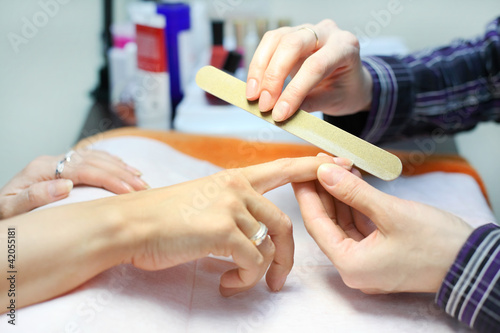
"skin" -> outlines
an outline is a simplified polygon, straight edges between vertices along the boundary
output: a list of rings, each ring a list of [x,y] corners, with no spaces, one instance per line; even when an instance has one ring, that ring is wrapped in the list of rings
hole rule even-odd
[[[318,43],[316,47],[316,37],[311,31],[297,27],[285,27],[267,32],[258,47],[250,63],[247,83],[246,98],[252,101],[259,99],[259,109],[264,112],[272,110],[272,116],[275,121],[282,121],[294,114],[297,109],[301,108],[307,111],[320,111],[330,115],[346,115],[370,109],[373,83],[370,73],[362,65],[359,53],[359,43],[357,39],[352,33],[342,30],[331,20],[325,20],[315,25],[303,25],[314,30],[318,36]],[[282,93],[285,80],[289,75],[293,78]]]
[[[220,282],[221,295],[228,296],[250,289],[266,274],[266,280],[271,290],[277,291],[281,289],[292,267],[294,247],[292,235],[292,224],[289,218],[261,194],[290,182],[304,182],[316,179],[316,171],[321,164],[335,162],[330,156],[320,156],[291,159],[284,159],[240,169],[225,170],[211,176],[164,188],[137,192],[81,203],[61,206],[20,215],[0,222],[0,238],[7,238],[8,227],[15,227],[18,235],[17,247],[23,254],[16,259],[17,279],[17,289],[22,291],[16,300],[16,306],[21,307],[36,303],[64,294],[105,270],[120,264],[131,264],[144,270],[160,270],[213,254],[233,257],[235,268],[222,274]],[[256,247],[249,239],[259,228],[258,220],[262,222],[269,228],[268,236],[260,246]],[[9,283],[5,278],[0,283],[0,302],[6,310]],[[7,271],[7,259],[0,262],[0,270]],[[348,160],[337,159],[337,163],[350,165]]]
[[[416,202],[400,199],[377,190],[364,181],[357,170],[350,172],[333,164],[323,164],[318,170],[318,180],[293,184],[294,189],[307,230],[338,270],[343,280],[350,287],[368,293],[419,292],[437,292],[449,268],[472,231],[471,227],[458,217],[433,207]]]
[[[36,208],[62,199],[68,196],[74,185],[86,185],[100,187],[117,194],[123,194],[148,189],[149,185],[142,180],[140,171],[128,165],[117,157],[102,151],[83,149],[79,149],[71,156],[71,161],[66,163],[60,179],[56,179],[55,172],[58,162],[63,159],[65,155],[53,156],[41,156],[31,162],[0,190],[0,220],[15,216],[29,211]]]
[[[472,230],[464,221],[446,212],[415,202],[403,200],[380,192],[363,181],[357,171],[350,172],[334,165],[323,165],[318,171],[318,180],[293,184],[307,230],[336,267],[347,285],[368,293],[411,292],[436,292],[453,261]],[[359,52],[359,42],[353,34],[342,30],[332,20],[325,20],[315,25],[308,24],[298,27],[287,27],[267,32],[256,51],[249,68],[246,96],[250,101],[259,99],[259,109],[264,112],[271,110],[274,121],[282,121],[290,117],[299,108],[309,111],[321,111],[326,114],[341,116],[371,109],[373,81],[370,74],[362,64]],[[292,79],[283,91],[284,81],[290,75]],[[302,26],[312,28],[318,36],[318,45],[314,34]]]

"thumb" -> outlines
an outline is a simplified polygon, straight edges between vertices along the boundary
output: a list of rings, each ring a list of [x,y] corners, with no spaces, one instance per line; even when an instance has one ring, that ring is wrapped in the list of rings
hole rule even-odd
[[[14,211],[16,211],[16,215],[26,212],[36,208],[62,199],[68,196],[73,187],[73,181],[66,179],[60,179],[56,180],[53,180],[36,183],[25,189],[16,195],[13,201]]]
[[[379,225],[384,219],[379,219],[380,216],[387,213],[392,205],[395,198],[385,193],[380,191],[345,169],[334,164],[322,164],[318,169],[317,175],[319,180],[322,185],[331,195],[370,218],[375,224]]]

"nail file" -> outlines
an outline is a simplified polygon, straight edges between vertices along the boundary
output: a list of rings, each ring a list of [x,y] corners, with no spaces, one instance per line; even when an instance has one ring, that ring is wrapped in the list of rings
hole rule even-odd
[[[198,71],[196,78],[197,85],[207,92],[256,116],[336,156],[350,159],[355,166],[379,178],[387,181],[395,179],[401,174],[402,164],[398,157],[347,132],[302,110],[298,110],[293,116],[282,122],[276,122],[272,119],[271,112],[262,113],[259,109],[257,101],[248,101],[246,97],[246,83],[212,66],[205,66]]]

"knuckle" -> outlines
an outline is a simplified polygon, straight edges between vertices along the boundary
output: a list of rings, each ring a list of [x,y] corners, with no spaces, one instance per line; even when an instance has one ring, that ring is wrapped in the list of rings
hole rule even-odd
[[[338,28],[336,22],[331,19],[324,19],[317,25],[321,25],[331,29],[334,28]]]
[[[282,80],[283,82],[281,71],[276,70],[271,68],[268,68],[264,73],[264,81],[267,81],[265,82],[273,84],[277,84],[281,83]]]
[[[289,52],[295,50],[299,50],[303,48],[304,44],[303,40],[302,39],[297,37],[297,35],[293,34],[288,34],[283,37],[280,42],[280,47],[284,48],[285,50]]]
[[[280,235],[288,237],[291,237],[293,234],[293,224],[291,220],[285,213],[280,210],[277,210],[277,215],[278,213],[277,220],[281,222],[277,224],[277,231]]]
[[[236,214],[242,209],[244,205],[242,201],[237,195],[232,192],[224,192],[220,197],[218,201],[218,206],[222,207],[232,214]]]
[[[305,67],[311,75],[316,76],[322,77],[325,76],[328,70],[328,61],[326,57],[314,56],[310,56],[312,57],[307,58],[305,62],[304,63]]]
[[[275,242],[269,241],[269,255],[273,257],[274,257],[276,251],[276,247],[274,243]]]
[[[247,182],[246,178],[243,175],[239,169],[234,169],[230,170],[226,170],[222,172],[219,176],[222,184],[224,188],[230,189],[233,190],[240,190],[244,187]]]
[[[292,100],[295,100],[299,98],[303,98],[303,97],[307,91],[303,91],[305,90],[295,82],[291,82],[286,88],[286,93],[288,97]]]
[[[270,42],[279,40],[279,37],[281,34],[279,29],[275,30],[270,30],[265,32],[262,39],[262,42]]]
[[[342,180],[334,186],[338,187],[340,196],[345,199],[345,201],[350,203],[355,202],[361,192],[361,183],[357,181],[353,181],[352,179],[348,180],[347,181],[345,177]],[[339,186],[343,180],[343,182],[344,182],[343,186]]]
[[[37,204],[39,196],[39,193],[33,188],[35,187],[29,187],[27,190],[26,194],[26,198],[31,207]]]
[[[233,220],[234,219],[226,218],[222,218],[219,223],[217,227],[217,231],[216,231],[219,236],[220,237],[227,240],[233,239],[232,234],[233,236],[233,232],[237,229],[236,225]]]
[[[355,48],[355,49],[359,49],[359,47],[360,47],[358,38],[352,33],[348,31],[342,31],[341,33],[343,38],[347,44]]]

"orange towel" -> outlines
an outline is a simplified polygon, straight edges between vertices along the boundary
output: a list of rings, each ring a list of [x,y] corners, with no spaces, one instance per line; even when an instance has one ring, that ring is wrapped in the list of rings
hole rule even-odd
[[[103,139],[124,136],[138,136],[157,140],[164,143],[181,152],[196,158],[207,161],[223,168],[233,168],[262,163],[285,157],[295,157],[312,156],[324,151],[312,145],[304,144],[280,143],[272,143],[249,141],[233,138],[214,136],[186,134],[173,131],[160,131],[146,130],[133,127],[127,127],[96,134],[79,142],[76,147],[80,148]],[[476,180],[488,202],[489,201],[485,185],[476,170],[463,158],[457,155],[447,154],[436,154],[428,156],[422,153],[399,151],[390,151],[400,158],[403,164],[403,175],[409,176],[438,171],[468,174]]]

